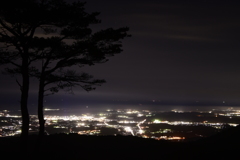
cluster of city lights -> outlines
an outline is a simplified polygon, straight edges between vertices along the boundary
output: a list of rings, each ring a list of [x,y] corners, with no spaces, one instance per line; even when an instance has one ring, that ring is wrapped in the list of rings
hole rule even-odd
[[[165,120],[163,121],[157,118],[153,118],[155,114],[153,111],[145,110],[140,111],[128,109],[129,110],[108,110],[104,113],[92,114],[83,114],[80,116],[73,115],[65,116],[49,115],[45,115],[46,127],[51,127],[55,130],[60,129],[64,130],[65,133],[75,133],[83,135],[97,135],[101,134],[101,128],[111,128],[120,133],[118,134],[137,136],[145,138],[153,138],[157,140],[163,139],[168,140],[178,140],[178,141],[187,139],[183,136],[174,135],[174,130],[167,128],[160,128],[154,132],[150,132],[149,129],[151,125],[159,125],[166,124],[170,126],[205,126],[212,127],[219,130],[223,129],[223,126],[227,124],[232,127],[235,127],[239,124],[235,123],[212,122],[206,121],[201,122],[185,121],[173,121]],[[5,111],[0,112],[0,117],[4,117],[0,121],[2,124],[0,127],[0,136],[13,136],[21,134],[21,116],[17,115],[11,115],[8,110],[3,110]],[[219,113],[208,111],[207,113],[219,116],[223,116],[236,117],[240,116],[240,110],[227,110],[226,113]],[[30,132],[39,127],[38,120],[36,115],[31,115]],[[174,110],[172,112],[177,114],[185,113],[182,111]],[[50,109],[48,108],[44,111],[54,111],[56,112],[60,109]]]

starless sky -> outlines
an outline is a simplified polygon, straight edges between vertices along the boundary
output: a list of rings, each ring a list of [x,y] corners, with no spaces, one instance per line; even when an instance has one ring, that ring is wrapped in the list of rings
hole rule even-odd
[[[101,12],[98,18],[102,20],[101,24],[92,26],[94,30],[102,29],[110,27],[117,28],[126,26],[130,28],[129,34],[133,36],[123,40],[123,52],[113,57],[106,63],[84,68],[78,71],[85,71],[91,74],[96,78],[104,78],[107,82],[93,91],[87,92],[80,88],[74,88],[74,95],[70,95],[63,91],[51,96],[46,97],[45,105],[51,107],[94,106],[149,105],[153,103],[159,105],[166,104],[197,105],[195,104],[220,105],[224,101],[226,105],[240,105],[240,23],[240,3],[236,1],[218,0],[211,1],[205,0],[188,1],[170,0],[163,1],[155,0],[90,0],[86,0],[86,11],[91,12]],[[0,103],[2,106],[13,105],[19,105],[20,91],[14,79],[2,74],[0,78],[2,91],[0,97]],[[29,107],[37,107],[36,94],[36,90],[30,89]],[[32,89],[37,83],[36,79],[31,82]]]

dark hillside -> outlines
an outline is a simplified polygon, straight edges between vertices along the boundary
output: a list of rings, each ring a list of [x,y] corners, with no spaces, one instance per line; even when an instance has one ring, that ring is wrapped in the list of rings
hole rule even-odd
[[[0,138],[0,144],[1,153],[7,155],[8,159],[13,159],[28,156],[28,159],[69,159],[73,160],[86,159],[106,159],[104,160],[120,159],[124,160],[131,159],[171,159],[206,159],[232,159],[236,156],[238,156],[240,137],[239,139],[240,131],[240,127],[235,127],[224,131],[214,136],[197,141],[185,143],[181,142],[160,141],[129,136],[82,136],[73,134],[69,135],[61,134],[46,136],[39,142],[36,136],[29,136],[28,149],[21,147],[21,142],[19,137]]]

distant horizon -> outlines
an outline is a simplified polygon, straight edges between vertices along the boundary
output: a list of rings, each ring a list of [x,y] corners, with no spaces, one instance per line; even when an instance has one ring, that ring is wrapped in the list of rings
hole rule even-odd
[[[102,106],[93,106],[65,107],[51,107],[49,106],[44,108],[53,109],[59,109],[59,111],[44,111],[45,115],[66,115],[64,116],[72,115],[91,114],[95,114],[103,112],[106,112],[108,109],[113,110],[119,110],[117,109],[124,110],[130,109],[133,110],[140,110],[138,111],[146,110],[160,112],[169,112],[173,110],[188,112],[190,111],[193,112],[205,111],[216,110],[225,110],[231,108],[236,110],[240,109],[240,106],[193,106],[173,105],[165,105],[157,106],[153,105],[143,106],[136,106],[127,105],[123,106],[111,106],[106,107]],[[9,108],[1,106],[1,108],[0,106],[1,111],[6,110],[16,114],[21,112],[20,108],[14,107]],[[37,108],[30,108],[29,110],[29,114],[32,115],[37,115]]]

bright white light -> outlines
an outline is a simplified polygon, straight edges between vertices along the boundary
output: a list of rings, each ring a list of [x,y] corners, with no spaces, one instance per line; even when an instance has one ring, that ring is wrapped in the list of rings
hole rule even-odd
[[[229,125],[234,127],[238,126],[238,124],[229,123]]]
[[[105,120],[104,123],[105,125],[109,125],[108,122],[107,124]]]
[[[78,123],[78,126],[84,126],[86,124],[84,123]]]
[[[161,123],[161,121],[157,119],[152,122],[154,123]]]
[[[146,120],[145,118],[144,120],[138,123],[137,125],[139,129],[139,133],[142,134],[144,131],[141,129],[140,124],[144,123]]]
[[[134,137],[133,129],[132,131],[131,127],[125,127],[125,131],[128,132],[130,132]]]

